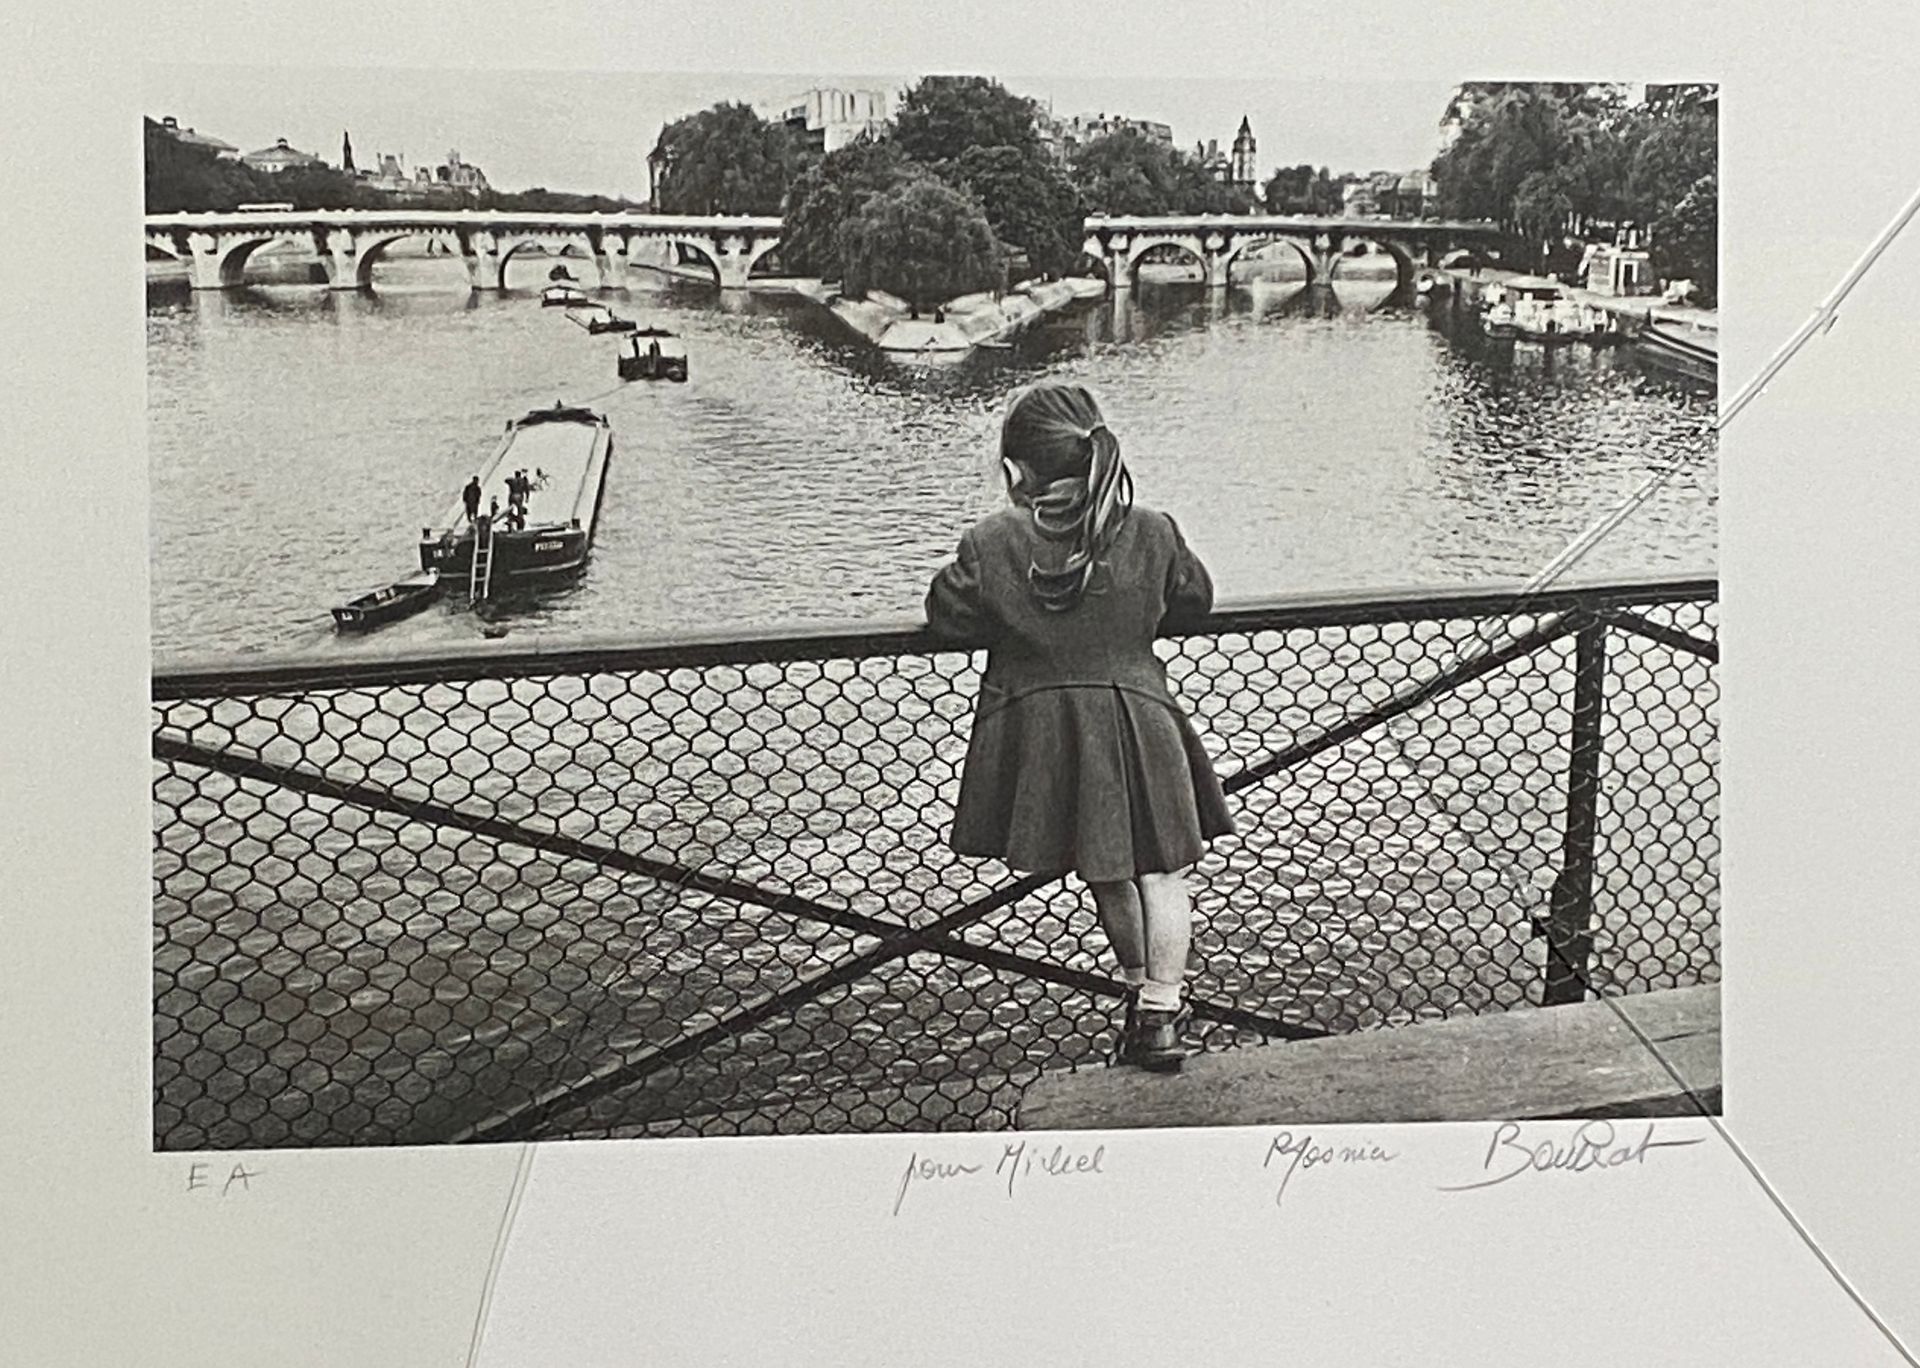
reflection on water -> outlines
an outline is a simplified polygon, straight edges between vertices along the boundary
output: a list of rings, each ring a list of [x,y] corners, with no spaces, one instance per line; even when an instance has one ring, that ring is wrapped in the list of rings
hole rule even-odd
[[[1581,566],[1581,575],[1711,569],[1715,550],[1711,400],[1642,374],[1626,353],[1487,343],[1415,308],[1383,307],[1389,282],[1342,282],[1338,293],[1264,280],[1226,292],[1154,286],[1050,320],[1014,345],[941,367],[902,367],[853,342],[811,304],[641,280],[615,307],[686,337],[692,373],[687,385],[619,384],[615,337],[592,337],[536,298],[549,262],[518,263],[507,294],[470,294],[457,261],[402,259],[380,265],[373,294],[274,284],[227,295],[152,285],[148,313],[155,649],[273,651],[327,640],[329,605],[413,568],[417,533],[488,456],[506,419],[558,399],[594,404],[612,418],[617,440],[594,561],[579,584],[515,611],[513,621],[591,635],[910,613],[961,529],[1001,500],[993,454],[999,410],[1013,387],[1047,374],[1092,386],[1125,446],[1143,501],[1174,512],[1214,569],[1223,598],[1362,586],[1440,585],[1526,576],[1654,471],[1675,471],[1669,485]],[[474,636],[480,624],[451,604],[376,634],[377,648]]]

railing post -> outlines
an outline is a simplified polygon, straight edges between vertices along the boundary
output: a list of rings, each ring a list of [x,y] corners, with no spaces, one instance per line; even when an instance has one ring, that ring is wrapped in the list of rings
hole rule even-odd
[[[1552,889],[1546,931],[1548,950],[1542,1004],[1549,1006],[1582,1002],[1589,978],[1593,939],[1593,890],[1608,627],[1595,621],[1577,632],[1567,802],[1561,868]]]

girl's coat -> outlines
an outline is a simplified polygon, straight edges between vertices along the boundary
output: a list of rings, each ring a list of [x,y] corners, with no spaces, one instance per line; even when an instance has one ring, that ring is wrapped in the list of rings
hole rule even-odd
[[[963,535],[955,561],[938,572],[926,599],[928,622],[937,634],[989,648],[951,839],[959,854],[999,858],[1017,870],[1046,874],[1075,872],[1090,882],[1121,881],[1143,873],[1177,871],[1197,861],[1207,840],[1233,831],[1219,783],[1201,741],[1169,692],[1163,664],[1151,648],[1162,622],[1203,615],[1211,608],[1212,582],[1168,515],[1136,506],[1122,521],[1087,594],[1067,612],[1043,609],[1029,588],[1028,569],[1037,556],[1046,565],[1056,557],[1024,508],[1012,507],[986,518]]]

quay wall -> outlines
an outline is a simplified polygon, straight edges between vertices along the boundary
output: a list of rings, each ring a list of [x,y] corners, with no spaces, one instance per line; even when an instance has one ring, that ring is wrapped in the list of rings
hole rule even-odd
[[[988,294],[965,295],[942,306],[939,318],[914,318],[907,302],[880,291],[869,291],[864,299],[848,299],[826,284],[812,282],[797,291],[824,307],[852,331],[886,353],[903,356],[961,357],[981,345],[1007,340],[1046,315],[1105,294],[1104,281],[1076,277],[1052,282],[1027,282],[998,297]]]

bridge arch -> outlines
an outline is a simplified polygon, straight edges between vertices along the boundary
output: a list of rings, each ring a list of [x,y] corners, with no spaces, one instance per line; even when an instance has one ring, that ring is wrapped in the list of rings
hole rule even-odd
[[[353,285],[368,290],[373,286],[373,269],[395,243],[417,238],[439,244],[453,260],[461,260],[464,254],[459,235],[451,230],[422,227],[410,227],[359,236],[355,244]]]
[[[746,252],[743,263],[745,277],[751,278],[762,260],[768,256],[779,247],[780,241],[777,236],[756,241],[751,244]]]
[[[537,232],[504,233],[498,237],[498,269],[501,288],[506,288],[507,271],[512,258],[529,247],[536,246],[552,250],[555,256],[567,256],[570,249],[578,249],[577,255],[569,259],[583,258],[591,264],[597,255],[592,240],[585,232]]]
[[[1193,258],[1201,269],[1203,283],[1211,280],[1209,255],[1205,242],[1196,235],[1174,234],[1137,237],[1129,243],[1123,269],[1128,287],[1137,286],[1139,268],[1146,253],[1157,248],[1174,248]]]
[[[1309,284],[1315,282],[1319,273],[1318,265],[1308,243],[1297,236],[1286,234],[1274,234],[1266,236],[1251,236],[1234,240],[1219,262],[1223,283],[1231,284],[1231,267],[1242,257],[1264,248],[1281,245],[1292,248],[1301,259],[1305,267]]]
[[[670,248],[683,248],[702,259],[713,273],[713,285],[718,286],[723,284],[724,276],[720,252],[716,243],[712,240],[690,235],[669,234],[656,239],[665,243]]]
[[[315,246],[302,232],[285,230],[241,235],[223,235],[215,241],[214,253],[218,280],[222,288],[236,288],[244,285],[247,264],[256,253],[268,247],[284,243],[299,249],[311,250]]]

